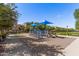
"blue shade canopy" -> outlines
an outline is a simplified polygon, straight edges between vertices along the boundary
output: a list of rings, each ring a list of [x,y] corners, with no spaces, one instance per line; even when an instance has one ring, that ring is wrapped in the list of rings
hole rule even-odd
[[[49,24],[53,24],[53,23],[46,20],[45,21],[40,23],[41,24],[46,24],[44,25]]]
[[[38,25],[36,24],[32,24],[33,25],[30,25],[34,27]]]

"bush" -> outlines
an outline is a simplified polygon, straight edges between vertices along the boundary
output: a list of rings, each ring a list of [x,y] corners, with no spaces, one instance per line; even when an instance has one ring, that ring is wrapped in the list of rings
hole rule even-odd
[[[79,32],[57,32],[58,35],[64,35],[75,36],[79,36]]]

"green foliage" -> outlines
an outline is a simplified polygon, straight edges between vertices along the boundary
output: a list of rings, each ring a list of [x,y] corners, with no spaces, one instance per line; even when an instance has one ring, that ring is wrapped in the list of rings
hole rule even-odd
[[[39,26],[38,24],[38,29],[43,30],[45,30],[46,26],[45,28],[45,25],[41,24]]]
[[[76,20],[79,20],[79,9],[76,9],[74,13],[74,16]]]
[[[41,24],[40,24],[37,22],[28,22],[24,24],[25,29],[24,30],[28,32],[30,31],[28,30],[34,30],[32,29],[41,30],[46,30],[58,32],[68,32],[66,31],[72,32],[76,30],[72,28],[64,28],[60,27],[52,26]],[[32,28],[31,24],[37,24],[37,26],[33,27]]]
[[[79,21],[77,20],[75,24],[75,27],[78,31],[79,29]]]
[[[0,31],[3,32],[4,32],[4,29],[6,31],[12,28],[14,24],[14,23],[18,17],[19,15],[18,11],[17,13],[15,6],[16,8],[15,4],[6,4],[0,3]]]
[[[57,35],[64,35],[75,36],[79,36],[79,32],[57,32]]]
[[[27,22],[25,23],[24,24],[24,31],[29,32],[29,30],[33,29],[34,28],[30,25],[34,23],[32,22]]]
[[[57,32],[68,32],[66,31],[72,32],[76,30],[72,28],[66,28],[58,27],[54,27],[54,30]]]
[[[79,9],[76,9],[74,13],[74,16],[76,20],[75,28],[78,30],[79,30]]]

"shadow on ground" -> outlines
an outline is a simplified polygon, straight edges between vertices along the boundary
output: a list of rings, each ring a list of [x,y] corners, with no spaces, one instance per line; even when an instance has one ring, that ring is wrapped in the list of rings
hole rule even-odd
[[[4,44],[6,44],[4,42],[0,42],[0,56],[2,56],[1,52],[2,54],[5,50]]]
[[[64,56],[63,52],[62,51],[63,48],[59,47],[61,46],[54,46],[56,45],[50,46],[49,46],[45,44],[33,44],[33,42],[42,42],[46,40],[44,39],[39,40],[27,37],[23,38],[24,37],[14,36],[15,37],[10,37],[10,38],[6,40],[5,45],[8,44],[8,46],[11,45],[13,45],[8,48],[5,48],[5,51],[3,54],[2,52],[3,56],[15,56],[13,55],[18,56],[28,56],[26,55],[33,56],[44,56],[42,55],[49,56],[56,56],[60,54]],[[2,48],[3,49],[4,51],[4,48]],[[16,45],[14,45],[15,43]],[[18,44],[16,44],[16,43],[17,43]],[[11,48],[10,49],[10,47],[11,47]]]

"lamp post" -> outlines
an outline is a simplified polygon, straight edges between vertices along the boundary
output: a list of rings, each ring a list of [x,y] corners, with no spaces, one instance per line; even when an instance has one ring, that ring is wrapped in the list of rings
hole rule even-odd
[[[68,24],[67,27],[67,35],[69,35],[68,32]]]

